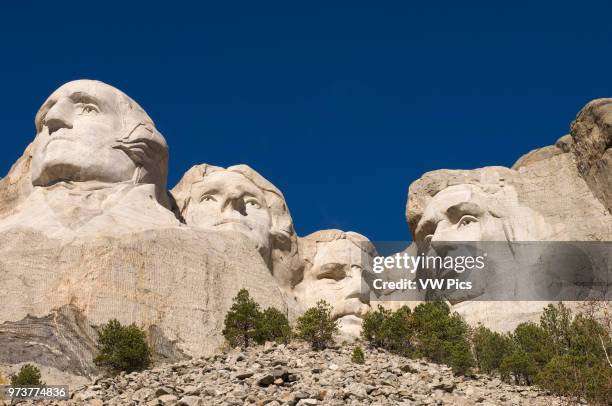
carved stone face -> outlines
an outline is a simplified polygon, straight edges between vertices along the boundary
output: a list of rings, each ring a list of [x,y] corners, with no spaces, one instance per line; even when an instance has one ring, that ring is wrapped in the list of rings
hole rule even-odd
[[[130,180],[133,176],[136,169],[134,162],[122,151],[113,147],[118,139],[124,136],[121,109],[128,107],[121,104],[119,93],[112,87],[96,81],[80,80],[66,84],[55,91],[42,106],[36,120],[37,134],[34,146],[32,162],[32,181],[35,186],[46,186],[58,181],[84,181],[95,180],[112,183]]]
[[[470,185],[455,185],[447,188],[435,195],[426,208],[417,228],[415,239],[419,241],[503,241],[507,240],[504,230],[502,219],[491,214],[491,210],[495,205],[495,198],[483,192],[477,187]]]
[[[334,315],[339,317],[353,315],[362,316],[368,308],[367,304],[368,300],[367,295],[362,295],[361,291],[362,287],[361,279],[362,273],[363,252],[357,244],[349,239],[338,239],[331,241],[317,243],[317,250],[311,267],[304,272],[304,279],[296,288],[296,296],[301,305],[305,308],[314,307],[318,301],[323,300],[332,305]]]
[[[184,215],[186,222],[199,227],[209,229],[237,231],[245,235],[256,244],[260,252],[270,253],[270,246],[272,221],[264,194],[261,190],[242,174],[235,172],[223,170],[206,175],[201,181],[193,184],[190,197],[191,201]]]

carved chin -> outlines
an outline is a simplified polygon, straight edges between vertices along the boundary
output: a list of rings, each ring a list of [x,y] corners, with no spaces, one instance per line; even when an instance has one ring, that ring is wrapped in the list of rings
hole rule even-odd
[[[81,169],[79,165],[66,162],[41,162],[33,165],[32,176],[32,184],[35,186],[47,186],[60,181],[80,181],[79,176]]]
[[[362,318],[369,309],[369,306],[357,298],[347,298],[336,304],[335,304],[333,313],[338,317],[351,316],[358,318]]]
[[[46,157],[40,162],[33,162],[32,169],[32,184],[35,186],[48,186],[61,181],[79,182],[92,181],[96,181],[112,183],[118,183],[132,179],[135,168],[126,168],[122,170],[118,168],[109,168],[103,163],[96,165],[89,163],[84,163],[80,157],[71,158],[64,155],[61,159],[57,159],[50,157]]]

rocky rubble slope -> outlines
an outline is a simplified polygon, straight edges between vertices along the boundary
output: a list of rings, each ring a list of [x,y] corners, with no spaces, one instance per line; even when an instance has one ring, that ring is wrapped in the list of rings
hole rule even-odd
[[[564,405],[568,402],[535,388],[507,385],[496,378],[480,375],[469,377],[455,377],[448,367],[419,360],[412,360],[373,349],[366,351],[366,364],[358,365],[351,362],[352,346],[342,346],[317,352],[312,351],[304,343],[292,343],[287,346],[270,344],[194,360],[160,366],[147,371],[98,380],[92,385],[75,390],[70,401],[58,402],[69,405],[188,405],[241,405],[245,404],[264,405],[430,405]]]

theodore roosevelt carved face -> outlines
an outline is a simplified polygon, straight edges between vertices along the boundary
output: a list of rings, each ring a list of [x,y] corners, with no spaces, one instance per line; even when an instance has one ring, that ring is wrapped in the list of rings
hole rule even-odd
[[[87,80],[77,80],[64,85],[51,94],[42,106],[36,116],[37,135],[34,144],[32,162],[32,182],[34,186],[47,186],[60,181],[83,182],[92,180],[110,183],[133,181],[137,183],[153,183],[165,188],[167,169],[167,147],[163,136],[156,130],[152,121],[139,105],[126,95],[113,87],[97,81]]]
[[[367,238],[354,232],[342,232],[338,230],[323,230],[312,234],[304,238],[301,243],[307,262],[304,272],[303,280],[295,287],[295,296],[299,304],[305,309],[315,306],[318,301],[324,300],[332,306],[334,317],[343,318],[343,323],[359,324],[361,318],[369,309],[369,292],[362,280],[363,273],[371,268],[372,259],[375,255],[375,249]]]

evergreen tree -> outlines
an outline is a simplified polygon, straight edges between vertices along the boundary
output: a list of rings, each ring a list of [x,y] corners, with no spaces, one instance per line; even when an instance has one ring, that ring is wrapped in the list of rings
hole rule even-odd
[[[549,304],[544,310],[540,318],[540,326],[547,334],[553,347],[553,352],[556,354],[560,354],[566,352],[569,348],[571,344],[570,333],[572,318],[572,314],[570,309],[566,307],[563,303],[560,302],[556,305]]]
[[[258,343],[262,344],[266,341],[274,341],[280,343],[288,343],[291,337],[291,328],[288,320],[285,314],[273,307],[269,307],[264,312],[260,314],[260,321],[256,328],[256,337]]]
[[[455,373],[462,374],[467,373],[474,364],[468,339],[468,325],[459,314],[450,312],[449,306],[441,301],[434,301],[420,304],[415,308],[413,314],[414,332],[415,336],[414,355],[420,357],[425,357],[437,363],[445,363],[451,366]]]
[[[41,375],[40,370],[36,367],[30,364],[24,364],[20,369],[19,373],[10,377],[10,382],[11,386],[45,386],[45,384],[41,379]]]
[[[334,336],[338,331],[338,326],[337,321],[332,318],[332,307],[326,302],[321,299],[316,306],[309,309],[297,320],[297,333],[299,337],[310,343],[313,349],[320,350],[329,346],[333,341]]]
[[[356,346],[353,351],[351,359],[353,363],[360,364],[364,364],[365,362],[365,355],[362,348],[360,346]]]
[[[147,337],[145,331],[133,324],[124,327],[118,320],[114,319],[101,327],[97,345],[99,353],[94,360],[95,364],[106,369],[112,374],[116,374],[122,371],[129,373],[135,371],[140,371],[146,369],[151,363],[151,350],[147,341]]]
[[[493,331],[481,325],[479,325],[473,332],[472,337],[472,341],[475,357],[476,364],[481,372],[489,374],[499,373],[501,364],[504,357],[509,353],[511,344],[509,337]]]
[[[245,289],[241,289],[233,299],[233,303],[225,318],[224,325],[225,327],[222,332],[223,335],[232,347],[239,347],[248,348],[258,337],[258,331],[261,327],[261,313],[259,309],[259,305],[250,297],[249,292]]]

